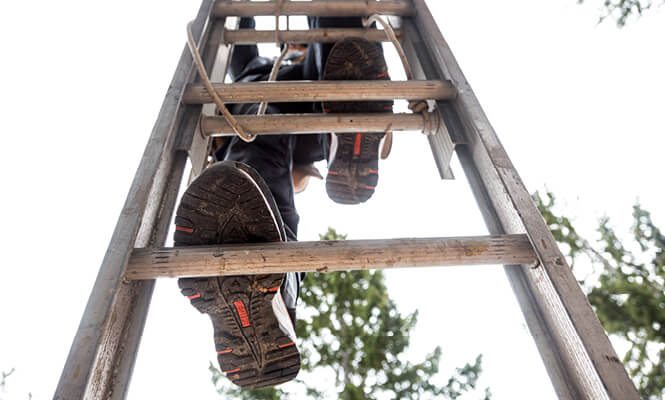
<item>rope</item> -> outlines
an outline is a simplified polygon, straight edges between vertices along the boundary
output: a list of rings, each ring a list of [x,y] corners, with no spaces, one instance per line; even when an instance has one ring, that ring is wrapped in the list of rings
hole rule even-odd
[[[270,76],[268,82],[272,82],[276,80],[279,69],[283,60],[287,54],[289,49],[289,45],[285,43],[284,49],[278,58],[276,58],[271,71]],[[262,102],[259,107],[257,115],[264,115],[268,104],[267,102]]]
[[[288,52],[288,43],[284,43],[284,48],[279,57],[275,59],[268,81],[269,82],[273,82],[276,80],[279,70],[280,66]],[[279,19],[284,0],[277,0],[275,14],[276,19],[275,24],[275,41],[277,46],[280,46],[279,36],[280,30],[280,21]],[[259,107],[257,115],[261,116],[265,114],[268,104],[267,102],[262,102]],[[287,14],[287,32],[289,29],[289,17]]]
[[[212,96],[214,102],[222,113],[222,114],[238,136],[245,142],[252,142],[257,136],[247,131],[241,126],[224,105],[221,99],[217,94],[205,70],[201,57],[194,40],[191,28],[193,21],[187,24],[188,46],[192,55],[199,74],[201,77],[208,93]]]
[[[279,38],[280,22],[279,20],[283,3],[284,0],[277,0],[276,6],[275,17],[276,20],[275,25],[275,42],[276,42],[278,46],[280,42]],[[288,16],[287,18],[287,31],[288,29]]]
[[[377,22],[382,26],[388,36],[388,37],[396,49],[404,68],[407,80],[414,80],[414,75],[404,51],[391,25],[382,17],[376,14],[367,18],[363,18],[363,27],[368,28],[372,23]],[[423,100],[418,101],[411,101],[409,104],[409,108],[415,113],[421,113],[424,121],[424,133],[428,135],[436,134],[436,130],[433,130],[432,115],[429,111],[429,106],[427,102]],[[437,130],[440,124],[440,120],[439,119],[436,128]]]
[[[380,16],[375,14],[367,18],[363,18],[363,27],[368,28],[372,23],[377,22],[381,25],[387,34],[389,38],[395,47],[399,55],[405,70],[406,74],[407,80],[413,80],[413,73],[403,49],[391,25],[384,19]]]

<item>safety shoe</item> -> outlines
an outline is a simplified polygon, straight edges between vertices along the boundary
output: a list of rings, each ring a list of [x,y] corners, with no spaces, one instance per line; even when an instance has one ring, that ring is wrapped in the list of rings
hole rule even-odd
[[[325,190],[333,201],[344,204],[356,204],[367,201],[373,194],[378,181],[378,167],[379,147],[385,132],[375,133],[332,133]],[[360,38],[347,38],[336,43],[330,51],[324,70],[323,80],[390,80],[385,60],[379,44]],[[392,112],[393,100],[388,101],[370,101],[323,102],[323,110],[327,113],[361,113]]]
[[[197,310],[210,316],[214,330],[214,342],[221,371],[234,383],[244,388],[258,388],[272,386],[294,379],[300,368],[300,356],[295,344],[294,321],[289,317],[280,288],[286,274],[265,274],[261,275],[231,276],[203,278],[183,278],[177,281],[182,293]],[[246,164],[230,161],[222,161],[206,169],[188,188],[182,198],[175,217],[175,246],[204,245],[284,241],[286,237],[280,214],[269,189],[257,172]]]

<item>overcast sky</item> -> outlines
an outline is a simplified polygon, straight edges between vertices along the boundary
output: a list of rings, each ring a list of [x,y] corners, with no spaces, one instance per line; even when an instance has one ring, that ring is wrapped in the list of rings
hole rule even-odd
[[[4,189],[0,201],[4,229],[0,232],[3,258],[0,282],[0,372],[16,368],[1,399],[51,398],[114,226],[185,41],[185,24],[195,16],[198,2],[167,0],[97,2],[81,1],[4,2],[0,4],[0,44],[4,55],[0,70],[0,118],[6,156],[1,158]],[[575,0],[441,0],[429,2],[435,18],[530,192],[547,187],[558,195],[565,209],[589,234],[598,218],[606,214],[614,218],[620,231],[629,230],[631,206],[638,200],[653,213],[656,224],[665,226],[662,177],[665,124],[665,51],[665,15],[661,9],[618,31],[611,22],[596,26],[597,4],[577,5]],[[545,372],[500,266],[392,271],[387,274],[390,292],[404,313],[419,309],[420,316],[408,357],[416,362],[437,345],[443,347],[442,378],[480,353],[486,355],[481,387],[490,386],[497,399],[554,398]],[[378,192],[366,205],[342,207],[327,199],[323,184],[315,183],[296,200],[301,217],[300,240],[314,240],[331,225],[351,239],[478,235],[487,234],[457,161],[452,165],[458,181],[440,182],[426,140],[416,132],[398,136],[390,159],[381,164]],[[216,398],[206,366],[214,357],[210,324],[178,292],[174,279],[158,283],[129,398]],[[400,66],[394,63],[390,74],[398,80]]]

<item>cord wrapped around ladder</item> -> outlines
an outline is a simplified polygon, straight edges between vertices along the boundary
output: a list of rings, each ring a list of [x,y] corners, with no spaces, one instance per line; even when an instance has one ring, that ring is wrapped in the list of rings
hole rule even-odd
[[[379,23],[383,28],[397,51],[404,68],[407,80],[414,80],[414,75],[404,51],[391,25],[382,17],[376,14],[367,18],[363,18],[363,27],[368,28],[375,22]],[[432,135],[436,133],[441,122],[436,113],[433,114],[429,112],[429,104],[424,100],[418,101],[411,101],[408,108],[415,113],[421,113],[424,120],[424,133],[427,135]],[[387,138],[386,142],[392,142],[392,138]],[[392,131],[386,134],[392,136]],[[434,122],[432,120],[434,115]]]
[[[275,59],[268,81],[269,82],[276,81],[280,66],[284,59],[288,53],[289,46],[288,43],[284,43],[284,48],[279,57]],[[275,41],[278,47],[280,46],[279,36],[280,28],[280,21],[279,21],[282,5],[284,0],[277,0],[277,8],[275,18]],[[261,116],[264,115],[267,108],[268,102],[261,102],[259,108],[257,115]],[[287,14],[287,32],[289,28],[289,17]]]
[[[220,98],[217,94],[205,70],[201,57],[194,40],[191,28],[192,22],[187,25],[188,46],[192,55],[199,74],[202,79],[207,91],[211,96],[224,117],[237,135],[245,142],[252,142],[256,137],[256,135],[246,131],[237,121],[225,106]]]

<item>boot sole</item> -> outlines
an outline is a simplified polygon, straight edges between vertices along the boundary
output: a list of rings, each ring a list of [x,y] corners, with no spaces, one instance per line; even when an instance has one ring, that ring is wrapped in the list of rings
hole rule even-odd
[[[367,201],[373,194],[378,182],[378,166],[379,146],[385,132],[375,133],[355,133],[335,134],[338,145],[336,152],[329,166],[329,171],[326,180],[326,191],[333,201],[343,204],[357,204]],[[327,58],[323,80],[390,80],[384,58],[376,44],[360,38],[349,38],[335,44]],[[364,101],[351,102],[323,102],[323,108],[325,113],[359,113],[392,112],[393,101],[368,102]]]
[[[189,298],[193,306],[201,312],[209,315],[213,323],[215,348],[220,369],[233,383],[243,388],[260,388],[274,386],[291,380],[297,376],[301,365],[300,355],[294,341],[280,329],[278,321],[273,310],[273,301],[278,293],[284,277],[283,273],[260,276],[232,276],[221,278],[199,278],[179,280],[179,286],[183,295]]]
[[[335,156],[328,168],[328,173],[326,179],[326,189],[328,196],[336,202],[342,204],[357,204],[367,201],[373,194],[378,182],[378,156],[380,143],[385,133],[358,133],[354,134],[335,134],[338,143]]]
[[[300,368],[300,356],[294,342],[279,326],[279,322],[273,308],[273,301],[283,301],[279,289],[286,274],[270,274],[266,275],[201,278],[182,278],[177,282],[182,292],[199,312],[209,314],[213,324],[215,345],[218,361],[222,371],[234,383],[244,388],[258,388],[276,385],[294,379]],[[225,160],[208,168],[189,187],[183,197],[176,213],[176,231],[174,237],[177,246],[282,241],[285,235],[281,218],[268,187],[254,170],[244,164]]]

